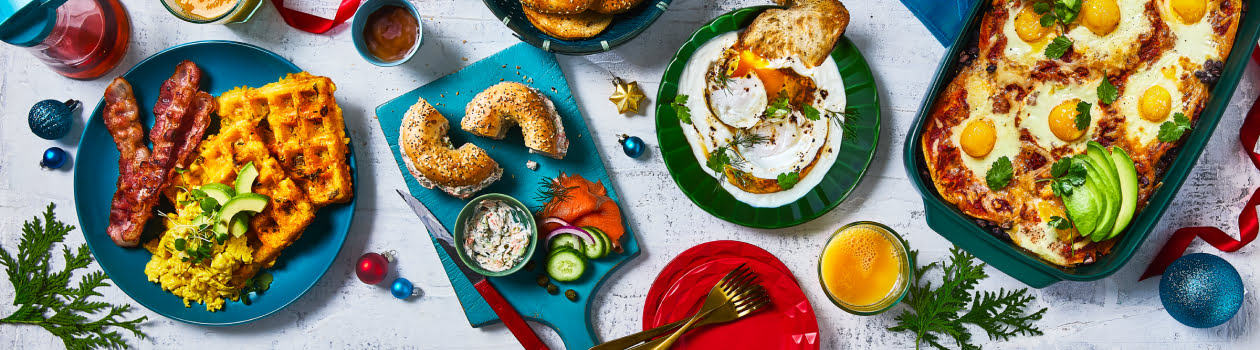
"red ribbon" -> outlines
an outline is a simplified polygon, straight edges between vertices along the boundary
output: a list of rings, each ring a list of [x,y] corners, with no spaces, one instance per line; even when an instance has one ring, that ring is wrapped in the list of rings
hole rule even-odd
[[[360,0],[342,0],[333,19],[328,19],[297,11],[284,7],[285,0],[272,0],[273,3],[280,15],[291,27],[308,32],[318,34],[324,33],[350,19],[354,14],[359,6]]]
[[[1260,188],[1258,188],[1247,202],[1239,216],[1238,223],[1240,235],[1238,240],[1233,239],[1229,234],[1215,227],[1185,227],[1176,231],[1156,256],[1139,280],[1162,274],[1173,261],[1180,257],[1197,236],[1221,251],[1233,252],[1238,250],[1255,240],[1260,229],[1258,224],[1256,208],[1260,203]],[[1260,137],[1260,97],[1249,111],[1241,128],[1239,137],[1243,148],[1250,158],[1256,168],[1260,170],[1260,154],[1255,151],[1257,141]],[[1252,56],[1253,60],[1260,63],[1260,50],[1255,50]]]

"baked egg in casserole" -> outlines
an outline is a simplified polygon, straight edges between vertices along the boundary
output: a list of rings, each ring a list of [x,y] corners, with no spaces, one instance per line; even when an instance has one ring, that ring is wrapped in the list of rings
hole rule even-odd
[[[929,176],[940,195],[989,231],[1055,265],[1067,267],[1093,262],[1110,251],[1128,218],[1115,219],[1117,210],[1100,210],[1114,230],[1102,232],[1073,217],[1075,204],[1065,206],[1065,199],[1074,198],[1057,185],[1068,167],[1081,158],[1130,159],[1136,185],[1130,210],[1142,210],[1184,136],[1198,118],[1230,52],[1242,8],[1241,0],[989,0],[972,48],[965,49],[955,77],[932,105],[920,142]],[[1079,165],[1100,193],[1119,193],[1112,178],[1120,177],[1107,161],[1108,166]]]

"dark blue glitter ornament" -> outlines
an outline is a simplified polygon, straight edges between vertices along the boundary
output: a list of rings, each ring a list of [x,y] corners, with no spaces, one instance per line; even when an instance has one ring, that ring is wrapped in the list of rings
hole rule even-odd
[[[629,157],[636,158],[640,156],[644,153],[646,147],[644,144],[642,139],[636,136],[630,136],[623,134],[619,136],[618,142],[622,145],[624,153]]]
[[[52,169],[57,169],[62,167],[65,163],[68,157],[67,152],[58,147],[51,147],[44,152],[40,163],[41,167]]]
[[[419,295],[419,289],[414,288],[413,284],[405,278],[396,278],[391,285],[391,294],[398,299],[406,299],[412,296]]]
[[[31,109],[28,115],[28,123],[33,133],[42,138],[50,140],[54,140],[59,139],[67,135],[70,130],[73,120],[72,112],[79,107],[80,103],[76,100],[70,100],[63,102],[49,99],[38,102]]]
[[[1172,263],[1164,272],[1160,282],[1160,298],[1167,312],[1176,320],[1188,326],[1198,328],[1208,328],[1220,325],[1230,320],[1240,308],[1243,300],[1243,290],[1242,281],[1238,272],[1229,262],[1217,256],[1203,253],[1196,253],[1183,256]]]

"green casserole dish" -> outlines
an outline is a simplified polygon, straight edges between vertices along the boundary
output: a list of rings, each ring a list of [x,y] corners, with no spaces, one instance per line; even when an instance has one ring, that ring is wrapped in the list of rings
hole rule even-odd
[[[931,108],[940,94],[953,79],[958,69],[960,54],[977,40],[980,22],[990,6],[987,1],[982,1],[970,11],[962,33],[948,49],[923,100],[918,115],[912,125],[904,146],[904,164],[911,182],[923,198],[926,219],[929,227],[945,238],[1003,272],[1032,287],[1041,288],[1062,281],[1093,281],[1112,275],[1127,263],[1156,226],[1199,157],[1225,111],[1260,36],[1260,10],[1254,9],[1242,13],[1234,44],[1218,82],[1212,89],[1211,95],[1190,134],[1180,146],[1161,179],[1162,185],[1153,192],[1145,208],[1138,212],[1111,252],[1092,263],[1071,267],[1060,267],[1044,261],[1006,239],[997,237],[985,230],[972,218],[964,214],[938,194],[928,173],[920,145],[924,124],[928,120]]]

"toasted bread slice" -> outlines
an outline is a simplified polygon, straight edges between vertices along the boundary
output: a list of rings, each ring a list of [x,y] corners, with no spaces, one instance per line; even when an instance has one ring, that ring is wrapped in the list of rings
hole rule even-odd
[[[590,9],[593,11],[605,14],[617,14],[625,12],[639,5],[643,0],[598,0]]]
[[[536,11],[527,6],[521,7],[528,20],[537,28],[547,34],[562,40],[584,39],[593,37],[604,31],[610,24],[613,16],[593,11],[588,11],[576,14],[547,14]]]
[[[770,9],[760,14],[740,36],[740,45],[751,50],[760,57],[771,60],[780,59],[794,59],[811,68],[822,64],[833,49],[840,36],[844,34],[849,22],[848,10],[837,0],[796,0],[794,1],[775,1],[781,4],[792,3],[788,9]]]

